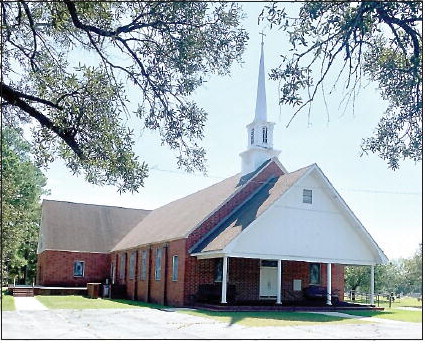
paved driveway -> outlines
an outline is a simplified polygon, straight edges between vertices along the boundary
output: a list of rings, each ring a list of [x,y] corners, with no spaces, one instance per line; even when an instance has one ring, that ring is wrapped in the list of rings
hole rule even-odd
[[[349,339],[353,338],[362,339],[420,339],[422,335],[422,324],[417,324],[393,321],[377,322],[372,322],[365,324],[342,324],[305,326],[264,327],[247,327],[236,324],[223,323],[206,318],[189,315],[181,313],[145,308],[139,309],[110,309],[88,310],[26,310],[3,312],[2,317],[2,339],[150,339],[272,339]]]

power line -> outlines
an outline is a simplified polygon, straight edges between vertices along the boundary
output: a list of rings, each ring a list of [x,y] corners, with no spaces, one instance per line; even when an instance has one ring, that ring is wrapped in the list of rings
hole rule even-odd
[[[355,192],[373,194],[381,194],[396,195],[417,196],[421,196],[422,194],[421,192],[405,191],[380,190],[366,189],[358,189],[338,188],[338,190],[348,192]],[[189,175],[188,173],[183,171],[164,169],[160,168],[155,165],[149,169],[153,170],[168,173],[178,174],[185,175]],[[207,179],[222,180],[229,178],[229,176],[223,177],[225,176],[218,176],[199,174],[189,174],[193,176],[202,177]],[[265,182],[254,181],[250,181],[250,183],[263,184],[268,184],[271,182],[263,181]],[[316,186],[311,189],[328,189],[328,187],[318,187]],[[305,188],[308,186],[295,186],[294,187]],[[292,184],[288,184],[288,186]]]

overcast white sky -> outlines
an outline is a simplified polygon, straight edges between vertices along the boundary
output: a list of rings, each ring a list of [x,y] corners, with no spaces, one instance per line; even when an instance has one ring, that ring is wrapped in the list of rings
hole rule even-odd
[[[371,135],[385,109],[385,102],[381,100],[375,85],[369,85],[358,95],[354,110],[350,109],[344,112],[340,105],[342,94],[337,92],[327,98],[329,118],[322,99],[318,99],[313,105],[310,120],[305,112],[298,115],[287,129],[286,126],[293,112],[292,108],[278,105],[278,84],[266,79],[268,119],[275,122],[274,148],[282,151],[279,159],[290,172],[316,162],[333,185],[390,259],[411,256],[422,241],[422,165],[406,161],[397,172],[388,169],[386,163],[374,155],[360,156],[360,146],[362,139]],[[246,147],[246,125],[254,118],[257,78],[261,39],[259,33],[263,27],[257,25],[257,17],[262,7],[262,3],[243,3],[248,15],[244,23],[251,36],[244,57],[244,66],[234,66],[231,77],[212,77],[208,83],[196,92],[194,98],[209,114],[205,135],[204,146],[207,150],[208,166],[208,177],[197,174],[187,174],[177,169],[174,154],[160,144],[158,135],[143,130],[141,121],[136,126],[136,132],[140,132],[136,149],[141,158],[151,166],[150,174],[143,189],[137,194],[119,194],[114,187],[97,187],[84,182],[83,178],[72,176],[60,162],[53,163],[47,174],[50,192],[48,199],[149,209],[153,209],[215,183],[240,171],[240,154]],[[278,65],[281,57],[289,47],[282,34],[277,31],[270,32],[266,29],[265,48],[265,62],[266,70]],[[138,95],[132,93],[131,98],[136,104]]]

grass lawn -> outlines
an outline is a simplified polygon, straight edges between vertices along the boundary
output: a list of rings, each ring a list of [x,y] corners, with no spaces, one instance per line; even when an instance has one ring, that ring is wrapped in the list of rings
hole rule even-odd
[[[374,317],[393,320],[418,323],[422,322],[422,312],[418,311],[412,311],[399,309],[395,308],[388,308],[383,311],[363,311],[361,310],[343,311],[340,312],[343,313],[360,316],[369,317]]]
[[[257,327],[264,326],[283,326],[306,325],[314,325],[327,323],[338,324],[354,324],[364,323],[364,321],[353,319],[349,319],[312,313],[294,312],[218,312],[199,310],[192,311],[180,311],[180,312],[192,315],[211,318],[212,319],[228,323],[229,325],[237,323],[241,325]]]
[[[164,306],[146,303],[138,301],[127,300],[121,299],[93,299],[82,296],[73,295],[59,296],[46,296],[40,295],[35,297],[45,306],[50,309],[96,309],[119,308],[136,308],[141,307],[158,308],[164,308]]]
[[[422,301],[418,301],[418,299],[417,298],[409,297],[402,297],[404,298],[397,299],[393,302],[392,302],[391,306],[392,308],[401,307],[405,307],[422,308]],[[389,301],[385,300],[386,301],[380,301],[379,303],[381,307],[389,307]]]
[[[3,311],[12,311],[16,310],[14,302],[14,299],[12,295],[6,295],[6,290],[2,290],[2,294],[1,309]]]

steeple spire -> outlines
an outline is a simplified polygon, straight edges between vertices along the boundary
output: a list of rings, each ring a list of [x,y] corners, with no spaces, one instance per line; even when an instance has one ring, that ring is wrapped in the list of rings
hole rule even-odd
[[[240,153],[242,159],[241,174],[245,175],[256,170],[260,166],[267,160],[277,158],[280,152],[273,149],[273,129],[274,123],[267,121],[267,111],[265,85],[264,51],[263,33],[261,33],[262,36],[260,61],[257,88],[257,96],[254,121],[247,125],[248,143],[247,148],[244,152]]]
[[[263,38],[265,34],[261,33],[262,37],[261,48],[261,53],[260,60],[258,77],[256,105],[254,122],[259,121],[263,121],[263,122],[267,121],[267,106],[266,102],[265,79],[264,56],[264,51],[263,47],[264,45]]]

